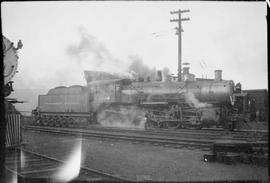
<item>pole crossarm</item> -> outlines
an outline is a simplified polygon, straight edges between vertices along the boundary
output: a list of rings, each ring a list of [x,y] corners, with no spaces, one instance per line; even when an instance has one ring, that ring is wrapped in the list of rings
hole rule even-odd
[[[182,18],[181,21],[189,21],[191,19],[189,18]]]
[[[171,11],[170,14],[178,14],[180,12],[178,11]]]
[[[180,10],[181,14],[182,13],[190,12],[189,8],[188,10]]]
[[[170,22],[178,22],[180,20],[178,19],[171,19]]]

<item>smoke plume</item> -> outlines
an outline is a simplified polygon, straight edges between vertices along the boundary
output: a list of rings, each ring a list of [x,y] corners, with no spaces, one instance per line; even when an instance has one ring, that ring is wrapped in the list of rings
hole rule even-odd
[[[138,79],[140,77],[145,79],[143,80],[147,80],[148,76],[152,82],[154,80],[156,79],[156,68],[152,68],[152,69],[148,67],[148,66],[143,63],[142,59],[135,55],[131,55],[130,54],[129,59],[131,62],[130,67],[129,65],[128,71],[136,73]]]
[[[154,81],[158,78],[157,74],[157,70],[155,67],[151,68],[144,64],[142,59],[138,56],[134,55],[131,55],[128,57],[131,62],[128,68],[128,72],[133,73],[136,77],[136,79],[140,78],[144,78],[144,81],[147,81],[149,77],[150,81]],[[165,79],[169,73],[170,72],[169,68],[165,67],[162,71],[162,81],[165,81]]]
[[[79,30],[80,40],[78,44],[72,44],[67,46],[66,51],[67,55],[78,64],[80,65],[82,71],[85,70],[90,70],[101,71],[118,73],[120,74],[127,75],[126,70],[126,68],[128,68],[129,63],[118,59],[114,57],[106,47],[105,45],[100,42],[93,36],[88,33],[85,28],[81,27]]]

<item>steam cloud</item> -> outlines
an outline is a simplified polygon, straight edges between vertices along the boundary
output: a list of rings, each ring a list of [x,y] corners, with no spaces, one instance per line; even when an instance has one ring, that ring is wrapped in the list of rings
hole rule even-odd
[[[203,103],[198,100],[193,93],[189,92],[188,92],[186,93],[185,94],[185,99],[188,104],[192,107],[199,108],[212,107],[212,105],[207,103]]]
[[[112,88],[107,88],[107,90],[104,90],[100,89],[98,95],[99,96],[95,96],[92,105],[93,108],[98,111],[97,121],[103,126],[110,127],[132,128],[138,128],[143,129],[146,121],[145,116],[145,112],[142,111],[142,110],[135,106],[108,106],[104,107],[101,105],[107,101],[110,102],[112,96],[108,96],[108,92],[109,93],[115,94],[114,93]],[[113,91],[107,91],[111,89]]]
[[[200,111],[201,115],[201,121],[208,121],[206,122],[213,121],[218,122],[219,119],[218,110],[217,108],[214,108],[212,104],[204,103],[200,102],[195,96],[193,93],[189,92],[188,92],[184,94],[186,102],[190,105],[189,106],[197,108]]]
[[[120,109],[116,111],[114,110],[111,111],[110,109],[106,110],[103,110],[98,116],[98,120],[102,126],[111,127],[130,128],[137,128],[144,129],[144,127],[146,120],[145,116],[145,112],[134,106],[133,106],[129,108],[124,107],[120,107]]]

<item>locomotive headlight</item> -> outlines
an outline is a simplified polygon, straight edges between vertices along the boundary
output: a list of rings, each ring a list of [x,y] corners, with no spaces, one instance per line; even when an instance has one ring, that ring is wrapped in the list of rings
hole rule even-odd
[[[110,100],[110,96],[108,96],[107,95],[106,100]]]

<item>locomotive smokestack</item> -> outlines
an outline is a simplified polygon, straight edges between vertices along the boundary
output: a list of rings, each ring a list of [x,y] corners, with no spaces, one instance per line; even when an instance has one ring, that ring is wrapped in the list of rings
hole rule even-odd
[[[222,70],[215,70],[215,81],[221,81],[222,79]]]
[[[191,68],[187,67],[184,67],[183,70],[183,75],[188,75],[189,73],[189,69]]]
[[[157,81],[162,81],[162,72],[163,71],[159,70],[157,72]]]

